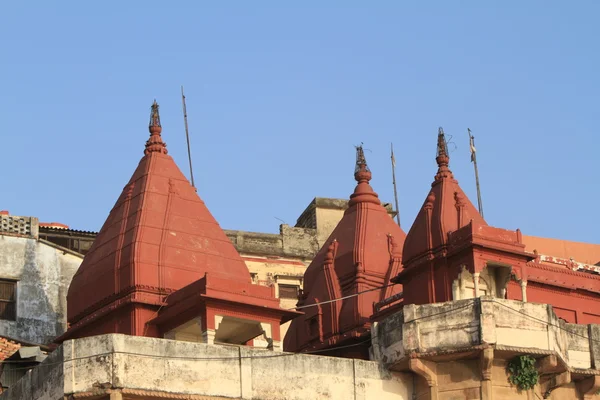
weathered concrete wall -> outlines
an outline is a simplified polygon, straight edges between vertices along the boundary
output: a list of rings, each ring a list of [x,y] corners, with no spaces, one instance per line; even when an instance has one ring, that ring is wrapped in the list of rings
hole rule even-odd
[[[550,305],[507,300],[489,297],[481,297],[477,299],[422,305],[406,305],[403,311],[391,316],[374,327],[374,357],[389,365],[399,362],[411,353],[433,353],[443,351],[454,351],[480,345],[494,345],[498,349],[511,349],[534,350],[539,354],[555,354],[563,360],[565,364],[573,368],[590,369],[594,367],[592,363],[593,357],[600,347],[600,343],[589,339],[589,331],[595,331],[597,325],[584,325],[568,324],[557,318]]]
[[[0,399],[29,399],[15,395],[18,390],[29,390],[33,393],[44,393],[44,397],[31,397],[37,399],[62,400],[64,396],[100,393],[104,390],[115,390],[126,395],[135,393],[146,398],[166,398],[178,394],[264,400],[346,399],[407,400],[412,398],[412,377],[406,374],[383,371],[375,362],[317,356],[276,353],[244,347],[211,345],[112,334],[67,341],[61,346],[61,353],[53,354],[49,361],[55,364],[62,360],[64,364],[51,375],[27,375],[18,385],[19,389],[10,388]],[[46,396],[50,392],[54,397]]]
[[[256,255],[268,255],[278,257],[304,259],[310,261],[319,249],[316,237],[316,231],[313,229],[298,227],[291,227],[282,223],[279,234],[251,232],[232,230],[224,230],[226,234],[240,253]]]
[[[4,235],[0,234],[0,278],[17,280],[17,290],[16,321],[0,320],[0,335],[35,343],[46,344],[66,330],[66,296],[69,285],[74,274],[82,261],[82,257],[56,248],[30,237]]]
[[[558,319],[549,305],[507,300],[490,297],[481,297],[476,299],[421,305],[406,305],[402,311],[390,316],[372,328],[372,357],[391,370],[402,371],[413,371],[419,375],[417,382],[417,398],[453,399],[458,398],[487,399],[509,398],[519,399],[540,398],[547,393],[549,399],[583,399],[584,393],[593,392],[596,382],[600,388],[600,376],[596,376],[596,356],[599,352],[600,342],[596,340],[599,325],[584,325],[570,324]],[[520,392],[509,382],[506,370],[507,364],[514,356],[525,353],[538,360],[539,382],[532,390]]]

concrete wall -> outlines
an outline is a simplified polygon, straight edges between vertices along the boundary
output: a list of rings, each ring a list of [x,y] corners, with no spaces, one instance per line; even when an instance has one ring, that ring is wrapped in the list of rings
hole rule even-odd
[[[382,360],[389,366],[399,362],[411,353],[431,353],[463,349],[486,344],[493,345],[498,349],[521,349],[525,352],[529,349],[535,350],[538,354],[554,354],[571,368],[588,369],[599,369],[600,359],[594,357],[600,352],[600,342],[596,336],[600,331],[600,326],[568,324],[557,318],[550,305],[507,300],[489,297],[482,297],[477,299],[422,305],[408,305],[400,312],[377,324],[374,330],[374,358]]]
[[[0,232],[0,278],[17,280],[17,321],[0,320],[0,335],[34,343],[45,344],[64,332],[66,328],[66,296],[69,285],[74,274],[82,261],[82,257],[56,248],[31,237],[5,235]]]
[[[112,334],[67,341],[48,360],[55,368],[47,371],[42,369],[27,376],[14,387],[1,395],[0,399],[15,400],[34,399],[57,400],[70,395],[77,397],[111,391],[116,391],[126,398],[128,394],[136,394],[145,398],[182,398],[175,395],[226,397],[226,398],[274,400],[339,399],[409,400],[412,395],[412,377],[406,374],[389,372],[381,369],[375,362],[307,355],[296,355],[258,350],[246,347],[210,345]],[[40,397],[22,397],[28,391]]]
[[[550,305],[507,300],[489,297],[481,297],[476,299],[421,305],[408,305],[401,311],[376,324],[372,331],[372,356],[390,370],[403,371],[413,371],[419,375],[416,392],[418,399],[451,399],[458,398],[481,399],[519,399],[540,398],[546,393],[549,399],[582,399],[600,388],[600,376],[596,376],[600,365],[600,326],[569,324],[557,318]],[[539,384],[529,392],[520,392],[509,383],[506,368],[508,362],[516,355],[527,354],[538,360]]]

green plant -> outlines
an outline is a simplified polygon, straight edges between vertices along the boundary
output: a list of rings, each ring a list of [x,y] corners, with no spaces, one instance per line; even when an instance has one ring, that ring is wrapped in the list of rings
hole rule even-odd
[[[525,355],[514,357],[508,364],[507,369],[509,373],[509,382],[516,386],[521,390],[528,390],[532,388],[537,384],[539,377],[538,371],[535,366],[535,360],[532,356]]]

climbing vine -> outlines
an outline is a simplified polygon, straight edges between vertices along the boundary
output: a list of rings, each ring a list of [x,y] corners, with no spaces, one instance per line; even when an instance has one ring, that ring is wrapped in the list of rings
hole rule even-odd
[[[532,388],[538,383],[539,375],[535,366],[535,360],[532,356],[525,355],[514,357],[508,364],[507,369],[509,373],[509,380],[512,384],[517,386],[520,390],[528,390]]]

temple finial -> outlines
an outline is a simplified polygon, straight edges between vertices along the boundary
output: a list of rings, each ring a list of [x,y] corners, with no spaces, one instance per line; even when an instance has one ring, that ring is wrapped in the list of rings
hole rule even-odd
[[[162,127],[161,127],[159,111],[159,106],[155,99],[151,107],[149,127],[150,137],[146,142],[144,154],[147,155],[153,152],[159,152],[163,154],[167,154],[166,143],[163,142],[161,135]]]
[[[159,112],[159,106],[156,101],[156,99],[154,99],[154,101],[151,107],[151,113],[149,127],[161,127]]]
[[[436,155],[436,161],[438,165],[438,171],[435,177],[436,181],[441,179],[445,177],[452,176],[452,174],[448,167],[449,165],[449,155],[447,143],[444,132],[442,127],[439,127],[438,132],[437,146]]]
[[[371,173],[368,167],[363,148],[362,143],[360,144],[362,145],[356,146],[356,162],[355,171],[354,175],[357,182],[365,181],[367,182],[371,180]]]
[[[442,127],[439,127],[438,132],[437,150],[436,155],[436,160],[438,164],[443,163],[448,164],[449,160],[447,143],[445,138],[445,134]]]
[[[353,194],[350,197],[349,205],[352,206],[357,203],[366,202],[377,204],[380,204],[377,194],[374,192],[369,183],[372,177],[371,172],[367,164],[362,144],[356,147],[356,163],[354,175],[355,179],[358,183]]]

